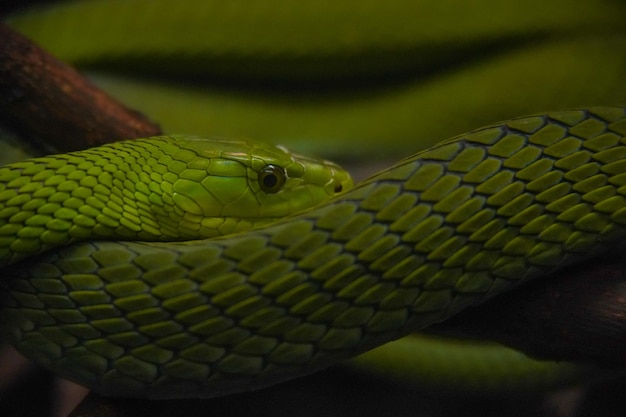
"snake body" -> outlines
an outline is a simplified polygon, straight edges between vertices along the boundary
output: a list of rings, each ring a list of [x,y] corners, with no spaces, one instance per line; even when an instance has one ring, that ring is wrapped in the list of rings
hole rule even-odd
[[[626,236],[626,110],[622,108],[596,108],[515,119],[458,136],[397,163],[318,207],[265,228],[222,238],[173,243],[88,241],[64,247],[29,262],[5,268],[8,289],[4,294],[1,321],[10,341],[23,352],[58,373],[103,394],[157,398],[207,397],[262,387],[318,369],[448,317],[468,307],[553,270],[616,245]]]
[[[598,34],[623,32],[624,6],[609,0],[554,0],[548,4],[539,0],[506,4],[493,0],[462,4],[454,0],[426,1],[395,0],[386,2],[361,0],[303,2],[282,0],[257,3],[241,0],[232,0],[227,3],[215,0],[180,0],[175,9],[167,0],[92,0],[88,2],[67,1],[14,14],[10,20],[12,25],[59,58],[78,65],[108,67],[142,72],[153,71],[259,79],[269,78],[275,80],[350,79],[419,71],[425,72],[482,54],[486,48],[507,48],[551,37],[569,37],[578,33]]]

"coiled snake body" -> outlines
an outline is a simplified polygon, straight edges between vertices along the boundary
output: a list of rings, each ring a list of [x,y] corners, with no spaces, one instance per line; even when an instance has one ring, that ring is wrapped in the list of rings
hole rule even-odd
[[[316,208],[261,229],[222,238],[170,243],[92,241],[75,243],[29,261],[7,267],[3,274],[9,288],[4,293],[1,321],[8,337],[20,350],[56,372],[104,394],[158,398],[205,397],[261,387],[310,372],[450,316],[467,307],[584,257],[613,246],[626,237],[626,111],[622,108],[596,108],[515,119],[456,137],[404,160]]]

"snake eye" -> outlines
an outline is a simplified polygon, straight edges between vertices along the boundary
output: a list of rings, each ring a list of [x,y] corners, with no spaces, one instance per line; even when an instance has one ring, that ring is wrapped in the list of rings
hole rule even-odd
[[[284,170],[280,167],[273,165],[267,165],[259,174],[259,183],[261,190],[267,193],[275,193],[279,191],[285,183],[286,179],[286,175]]]

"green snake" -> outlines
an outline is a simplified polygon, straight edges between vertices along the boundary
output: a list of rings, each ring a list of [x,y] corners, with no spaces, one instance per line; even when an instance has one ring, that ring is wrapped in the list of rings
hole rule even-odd
[[[626,108],[592,108],[515,119],[458,136],[405,159],[314,208],[255,230],[218,238],[165,243],[90,241],[75,243],[3,269],[6,284],[1,319],[7,338],[21,351],[56,372],[103,394],[155,398],[208,397],[262,387],[312,372],[446,318],[466,308],[568,264],[616,246],[626,235]],[[84,233],[39,241],[42,245],[17,243],[23,238],[37,239],[28,220],[45,229],[37,215],[15,214],[9,201],[35,208],[38,189],[51,198],[63,193],[73,211],[88,210],[73,194],[93,166],[88,156],[116,148],[116,154],[102,164],[110,169],[109,183],[120,187],[109,194],[125,203],[108,207],[107,213],[133,205],[131,187],[136,197],[169,182],[164,172],[158,181],[137,168],[153,169],[153,160],[144,156],[139,164],[127,162],[136,155],[135,142],[123,142],[103,149],[35,160],[3,168],[2,214],[12,233],[5,234],[5,263],[28,252],[50,249],[55,243],[88,238]],[[327,193],[335,193],[350,181],[334,165],[322,183]],[[181,164],[174,171],[174,175],[199,168]],[[137,197],[137,212],[153,198]],[[181,199],[196,219],[198,206]],[[69,224],[68,218],[52,219],[53,224]],[[257,174],[244,181],[259,185]],[[43,214],[48,217],[57,212],[47,208]],[[191,197],[194,187],[188,186],[185,195]]]

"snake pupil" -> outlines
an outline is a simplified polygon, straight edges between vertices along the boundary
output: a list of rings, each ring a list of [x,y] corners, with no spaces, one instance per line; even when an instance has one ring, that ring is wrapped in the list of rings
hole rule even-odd
[[[279,191],[285,183],[286,179],[286,174],[282,168],[274,165],[268,165],[260,172],[259,177],[259,183],[262,190],[268,193],[275,193]]]
[[[275,187],[278,182],[278,180],[276,176],[272,174],[267,174],[269,175],[264,176],[263,180],[263,184],[268,188],[272,188]]]

